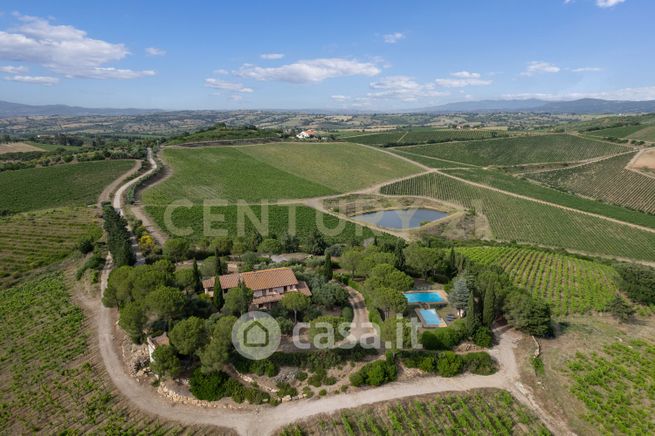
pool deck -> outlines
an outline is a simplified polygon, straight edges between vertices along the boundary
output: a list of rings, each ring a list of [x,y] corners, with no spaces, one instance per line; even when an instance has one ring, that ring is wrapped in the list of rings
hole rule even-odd
[[[416,308],[415,311],[421,323],[424,328],[442,328],[447,327],[447,325],[445,321],[439,317],[439,324],[435,325],[436,324],[431,324],[426,321],[421,312],[421,310],[425,310],[427,309]]]
[[[438,289],[435,289],[431,290],[416,290],[406,291],[404,294],[430,293],[435,293],[439,294],[443,301],[439,302],[423,303],[409,303],[412,304],[417,304],[424,305],[422,304],[435,305],[447,305],[448,303],[448,298],[447,293],[443,290]]]

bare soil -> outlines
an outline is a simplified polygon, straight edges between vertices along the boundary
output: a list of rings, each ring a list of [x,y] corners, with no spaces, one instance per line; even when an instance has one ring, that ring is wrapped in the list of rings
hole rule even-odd
[[[12,153],[19,152],[44,151],[44,149],[35,146],[27,143],[21,142],[14,142],[12,143],[0,144],[0,154]]]

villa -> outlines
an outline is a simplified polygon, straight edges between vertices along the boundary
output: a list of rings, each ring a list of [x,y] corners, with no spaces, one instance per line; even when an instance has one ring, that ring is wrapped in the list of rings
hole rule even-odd
[[[257,309],[269,309],[274,304],[280,301],[286,292],[299,292],[307,296],[311,296],[311,292],[306,283],[297,279],[292,269],[285,267],[279,268],[240,273],[233,273],[219,276],[219,282],[221,290],[225,294],[229,289],[238,287],[240,282],[253,291],[253,297],[252,306]],[[216,286],[215,278],[211,278],[203,281],[203,286],[205,293],[213,297]]]

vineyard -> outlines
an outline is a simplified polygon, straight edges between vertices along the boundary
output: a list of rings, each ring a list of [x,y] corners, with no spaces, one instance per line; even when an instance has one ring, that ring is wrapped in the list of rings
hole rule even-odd
[[[468,184],[444,175],[434,173],[408,179],[384,186],[381,191],[384,194],[425,196],[456,204],[483,214],[487,217],[493,234],[496,239],[507,241],[514,240],[553,247],[560,247],[598,254],[648,260],[655,260],[655,233],[645,231],[584,214],[547,205]]]
[[[35,210],[62,207],[84,206],[95,203],[103,189],[113,181],[132,167],[135,162],[127,160],[113,160],[109,161],[86,162],[74,164],[64,164],[56,166],[41,168],[34,168],[12,171],[7,171],[0,173],[0,209],[9,211],[14,213]]]
[[[497,170],[475,168],[477,169],[456,169],[448,170],[447,173],[464,179],[498,188],[506,191],[542,200],[572,208],[605,216],[627,222],[649,227],[655,228],[655,215],[648,214],[618,206],[581,197],[548,187],[527,179],[512,176]]]
[[[526,408],[518,403],[508,392],[499,390],[481,390],[468,393],[451,393],[435,396],[416,397],[412,399],[382,403],[374,406],[367,406],[342,412],[331,416],[318,418],[286,427],[279,434],[283,436],[289,436],[313,434],[330,435],[391,435],[395,434],[432,435],[460,435],[465,434],[488,435],[545,435],[550,434],[543,424]]]
[[[578,352],[574,358],[568,362],[568,374],[572,381],[571,392],[586,405],[587,412],[583,417],[601,434],[655,434],[655,344],[641,340],[631,340],[624,342],[615,342],[604,347],[601,353],[584,353]]]
[[[0,380],[0,434],[44,433],[49,434],[191,434],[200,432],[195,428],[186,428],[178,424],[167,423],[131,410],[129,403],[113,395],[110,381],[106,381],[92,360],[83,312],[72,304],[62,275],[55,274],[0,293],[0,339],[1,343],[0,372],[4,375]]]
[[[527,174],[527,176],[557,188],[600,200],[649,213],[655,214],[655,179],[626,169],[626,166],[635,155],[629,154],[614,157],[593,163],[568,169],[564,169],[532,174]]]
[[[425,128],[418,127],[410,129],[395,130],[384,132],[353,136],[343,138],[352,142],[370,145],[392,146],[399,145],[439,143],[444,142],[485,139],[500,136],[507,136],[505,132],[486,130],[465,130],[443,129]]]
[[[86,209],[79,208],[75,209],[58,209],[47,211],[25,213],[0,219],[0,288],[8,287],[20,280],[24,274],[31,270],[46,266],[61,260],[69,255],[76,246],[81,235],[92,234],[100,238],[101,231],[98,225],[94,224],[93,211]]]
[[[347,243],[372,237],[373,233],[369,228],[360,226],[347,221],[342,221],[335,217],[305,206],[281,206],[273,205],[268,207],[268,222],[266,226],[269,234],[279,237],[294,227],[298,238],[302,241],[310,235],[318,226],[317,222],[322,222],[327,229],[338,229],[333,236],[328,234],[324,235],[327,242],[334,243]],[[193,207],[176,209],[171,218],[175,226],[183,229],[187,228],[191,229],[191,233],[185,237],[196,240],[201,239],[205,236],[203,224],[203,206],[194,206]],[[226,206],[224,207],[211,207],[211,214],[224,214],[224,222],[214,222],[211,229],[222,229],[227,230],[228,234],[232,238],[253,232],[255,228],[249,218],[241,219],[244,224],[244,233],[238,234],[239,206]],[[147,206],[146,210],[164,232],[171,233],[165,223],[164,216],[166,208],[157,206]],[[251,206],[250,208],[259,220],[262,215],[262,206]],[[293,223],[291,228],[289,223]]]
[[[457,250],[473,261],[485,265],[494,264],[503,268],[510,276],[516,286],[530,290],[533,295],[539,296],[548,301],[555,315],[566,315],[570,313],[584,313],[592,310],[603,311],[617,291],[616,281],[618,276],[615,270],[609,266],[561,254],[531,249],[511,247],[462,247]]]
[[[501,166],[534,163],[577,161],[626,151],[626,147],[574,136],[562,134],[505,138],[421,146],[412,146],[402,150],[412,153],[476,165],[494,165]]]
[[[412,160],[423,165],[433,168],[441,169],[458,168],[475,168],[473,165],[456,162],[438,158],[420,155],[403,148],[394,148],[389,150],[398,155]]]

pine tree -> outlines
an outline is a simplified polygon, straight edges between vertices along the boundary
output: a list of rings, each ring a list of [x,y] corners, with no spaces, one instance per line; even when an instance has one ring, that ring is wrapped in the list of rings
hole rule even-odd
[[[495,284],[490,284],[487,288],[485,292],[483,305],[483,309],[482,320],[484,326],[491,327],[495,319],[495,288],[496,288]]]
[[[448,298],[450,303],[458,310],[460,314],[467,306],[468,299],[471,292],[470,291],[465,278],[462,276],[458,276],[454,281],[452,290],[449,294]]]

